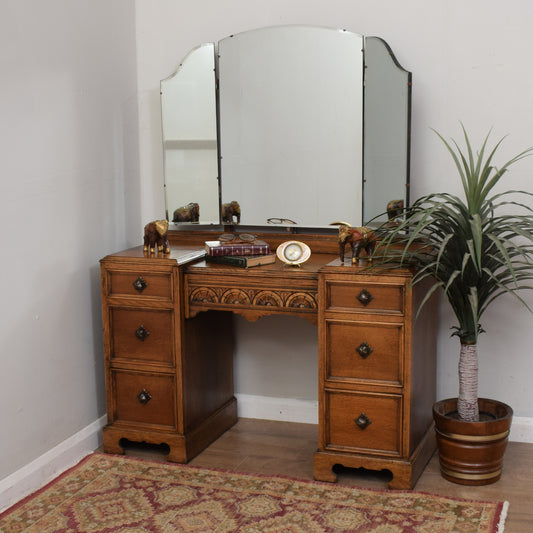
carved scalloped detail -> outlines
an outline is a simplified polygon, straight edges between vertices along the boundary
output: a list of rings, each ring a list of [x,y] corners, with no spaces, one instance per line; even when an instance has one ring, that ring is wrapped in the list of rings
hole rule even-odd
[[[226,304],[237,305],[251,305],[251,300],[247,293],[243,290],[239,289],[230,289],[223,293],[220,299],[220,303]]]
[[[218,298],[216,292],[212,289],[204,287],[200,287],[191,291],[189,298],[190,303],[218,303]]]
[[[302,309],[317,309],[317,304],[316,299],[314,295],[307,293],[300,292],[298,293],[294,293],[289,296],[286,303],[286,307]]]
[[[276,290],[225,288],[197,287],[191,290],[189,294],[189,303],[199,305],[206,304],[211,305],[216,304],[264,308],[266,307],[271,308],[309,310],[317,310],[316,293],[298,292],[294,293],[286,290],[274,291]]]
[[[283,301],[279,294],[273,291],[262,290],[257,293],[254,297],[252,303],[253,305],[275,307],[284,307]]]

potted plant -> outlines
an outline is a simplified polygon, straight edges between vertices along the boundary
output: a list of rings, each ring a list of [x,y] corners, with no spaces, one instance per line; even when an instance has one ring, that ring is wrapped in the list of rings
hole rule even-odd
[[[533,276],[533,193],[511,190],[495,194],[494,189],[512,164],[533,153],[533,147],[521,152],[499,168],[493,167],[493,159],[503,139],[489,151],[487,144],[490,133],[486,136],[479,152],[474,153],[467,132],[463,126],[465,148],[461,149],[455,141],[449,143],[437,133],[454,159],[462,184],[464,199],[448,193],[429,194],[417,200],[394,225],[389,223],[382,227],[379,243],[374,254],[373,268],[391,268],[408,265],[415,267],[413,285],[429,277],[434,280],[420,307],[438,290],[444,294],[452,308],[457,322],[453,329],[460,342],[459,371],[459,397],[436,402],[433,409],[442,475],[457,483],[478,485],[491,483],[499,479],[512,416],[512,409],[503,403],[478,397],[478,335],[483,332],[481,319],[487,308],[502,294],[512,294],[531,311],[519,293],[521,289],[530,289]]]

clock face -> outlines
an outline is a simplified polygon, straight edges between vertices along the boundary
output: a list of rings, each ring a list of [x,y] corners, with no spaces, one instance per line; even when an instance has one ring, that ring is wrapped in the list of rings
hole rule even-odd
[[[302,248],[299,244],[295,243],[291,243],[291,244],[287,246],[284,250],[284,257],[290,261],[297,261],[301,257],[303,252]]]
[[[305,243],[297,241],[287,241],[280,245],[277,250],[277,256],[279,259],[287,264],[294,265],[298,265],[308,260],[311,254],[310,248]]]

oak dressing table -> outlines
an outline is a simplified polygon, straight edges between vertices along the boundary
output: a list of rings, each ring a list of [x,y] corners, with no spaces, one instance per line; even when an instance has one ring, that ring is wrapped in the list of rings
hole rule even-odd
[[[311,259],[299,268],[277,263],[248,269],[209,263],[196,258],[210,232],[179,231],[171,235],[171,255],[145,255],[142,246],[107,256],[101,262],[108,423],[104,430],[104,451],[123,454],[121,439],[169,445],[169,461],[187,462],[237,422],[237,406],[233,388],[233,350],[232,313],[240,313],[251,321],[270,314],[288,314],[303,317],[316,324],[319,343],[317,368],[319,373],[319,440],[314,459],[314,475],[317,480],[334,481],[333,465],[392,471],[391,488],[412,489],[435,448],[430,408],[435,398],[435,310],[432,302],[415,322],[414,317],[422,289],[407,290],[411,275],[406,269],[379,274],[338,260],[336,239],[330,235],[297,235],[313,249]],[[283,234],[260,235],[273,249],[288,237]]]
[[[433,301],[415,322],[414,317],[424,287],[408,290],[411,274],[407,269],[381,273],[338,261],[337,233],[328,224],[343,219],[356,226],[379,221],[389,201],[398,199],[409,205],[411,73],[403,69],[384,40],[334,28],[291,25],[250,30],[195,47],[160,85],[166,218],[181,224],[168,233],[172,247],[170,256],[145,256],[140,247],[107,256],[101,261],[108,423],[104,430],[104,450],[121,454],[121,439],[168,444],[170,461],[187,462],[237,421],[237,406],[233,388],[233,313],[238,313],[250,320],[273,314],[300,316],[318,326],[319,440],[314,458],[314,477],[334,482],[333,465],[392,471],[391,488],[412,488],[434,449],[431,409],[435,396],[435,313]],[[312,257],[299,268],[276,263],[248,269],[209,263],[200,258],[205,243],[224,231],[242,231],[247,226],[274,250],[284,241],[296,239],[309,245]],[[265,225],[274,220],[296,222],[296,226],[267,231]],[[226,221],[224,205],[235,205],[236,220]],[[220,230],[221,223],[240,225]],[[190,207],[190,220],[181,216]]]

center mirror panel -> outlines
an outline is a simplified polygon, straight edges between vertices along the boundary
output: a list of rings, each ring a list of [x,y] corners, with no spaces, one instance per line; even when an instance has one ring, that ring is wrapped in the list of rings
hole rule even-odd
[[[284,26],[248,31],[219,41],[219,81],[221,184],[222,204],[237,200],[241,208],[241,225],[265,225],[269,219],[287,219],[301,226],[314,227],[326,226],[339,219],[355,225],[362,224],[363,46],[362,36],[344,31],[325,28],[299,26]]]

